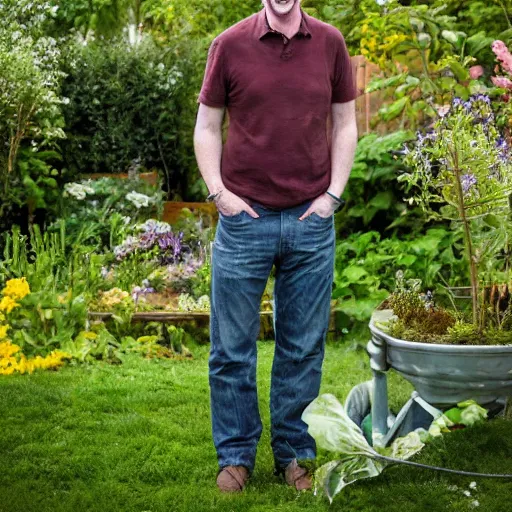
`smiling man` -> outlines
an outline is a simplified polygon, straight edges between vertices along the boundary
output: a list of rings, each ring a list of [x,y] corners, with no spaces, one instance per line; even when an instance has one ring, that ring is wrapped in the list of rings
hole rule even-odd
[[[350,173],[357,141],[355,114],[356,91],[350,59],[341,33],[335,28],[302,12],[299,0],[263,0],[264,9],[221,33],[210,46],[194,136],[196,158],[202,175],[220,214],[212,252],[212,275],[209,372],[211,395],[212,429],[219,465],[217,487],[226,492],[242,490],[254,468],[257,445],[262,432],[256,384],[256,342],[259,331],[259,306],[271,269],[275,266],[274,310],[275,350],[271,380],[271,442],[277,474],[283,474],[286,482],[299,490],[311,488],[311,477],[300,462],[316,457],[316,446],[301,418],[303,410],[319,393],[325,340],[329,321],[335,250],[334,214]],[[230,115],[226,144],[222,144],[222,123],[226,109]]]

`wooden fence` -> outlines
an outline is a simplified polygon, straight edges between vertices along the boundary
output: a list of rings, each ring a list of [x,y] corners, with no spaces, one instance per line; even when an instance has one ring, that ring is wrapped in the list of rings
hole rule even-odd
[[[364,56],[355,56],[351,58],[358,95],[356,102],[356,111],[359,137],[360,136],[371,131],[370,120],[376,114],[383,103],[383,95],[379,91],[369,94],[364,92],[373,77],[379,74],[380,70],[378,66],[367,61]]]

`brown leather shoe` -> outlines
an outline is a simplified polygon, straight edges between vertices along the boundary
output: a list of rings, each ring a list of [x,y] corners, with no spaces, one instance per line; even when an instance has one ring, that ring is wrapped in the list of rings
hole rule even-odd
[[[243,466],[225,466],[219,472],[217,478],[217,485],[220,491],[228,493],[231,492],[242,492],[249,477],[249,471]]]
[[[299,466],[295,458],[286,468],[284,472],[285,481],[289,485],[296,488],[299,491],[304,490],[308,490],[312,489],[312,478],[307,469],[303,467]]]

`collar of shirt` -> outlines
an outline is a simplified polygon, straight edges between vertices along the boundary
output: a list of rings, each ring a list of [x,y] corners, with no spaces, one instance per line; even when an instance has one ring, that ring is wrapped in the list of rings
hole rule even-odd
[[[271,28],[268,22],[265,7],[258,13],[257,26],[257,32],[256,30],[257,38],[260,40],[268,34],[271,33],[275,33],[279,34],[281,33]],[[298,32],[300,34],[304,37],[311,37],[311,33],[308,27],[307,19],[307,15],[301,8],[301,16],[302,14],[301,23]]]

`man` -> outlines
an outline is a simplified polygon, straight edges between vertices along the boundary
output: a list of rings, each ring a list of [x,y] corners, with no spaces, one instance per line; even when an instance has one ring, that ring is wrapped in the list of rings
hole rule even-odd
[[[273,264],[276,268],[274,322],[276,340],[271,383],[271,441],[277,473],[284,474],[285,481],[299,490],[311,488],[311,477],[299,461],[315,458],[316,446],[301,418],[303,410],[319,393],[325,339],[329,321],[334,261],[335,238],[333,216],[349,176],[357,141],[354,101],[356,94],[351,65],[343,37],[337,29],[308,15],[301,10],[300,0],[263,0],[264,8],[220,34],[211,45],[202,89],[194,139],[197,162],[220,216],[212,251],[211,350],[209,363],[213,436],[220,469],[216,479],[219,489],[226,492],[242,490],[254,467],[256,449],[262,429],[258,407],[256,380],[256,341],[259,331],[260,301]],[[229,114],[229,126],[226,144],[222,145],[222,123],[226,108]]]

